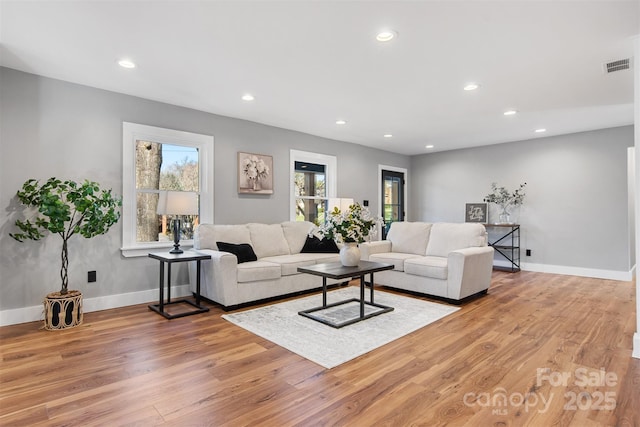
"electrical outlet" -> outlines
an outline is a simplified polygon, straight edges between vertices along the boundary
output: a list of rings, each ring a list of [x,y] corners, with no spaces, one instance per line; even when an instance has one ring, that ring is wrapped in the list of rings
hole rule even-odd
[[[532,253],[531,249],[526,249],[526,256],[531,256],[531,251]]]
[[[363,205],[364,207],[368,207],[369,205],[369,201],[367,200],[363,200]]]
[[[96,282],[97,280],[97,275],[96,271],[89,271],[88,274],[88,281],[89,283]]]

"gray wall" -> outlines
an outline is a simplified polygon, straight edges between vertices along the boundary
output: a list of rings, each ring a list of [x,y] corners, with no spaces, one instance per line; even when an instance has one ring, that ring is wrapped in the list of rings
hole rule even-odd
[[[8,236],[21,209],[13,195],[28,178],[46,179],[51,176],[80,180],[90,178],[122,195],[122,121],[212,135],[215,140],[215,173],[214,217],[217,224],[256,222],[274,223],[289,220],[289,150],[294,149],[338,156],[338,194],[351,196],[358,200],[377,200],[377,167],[379,163],[408,168],[410,160],[405,156],[230,118],[32,75],[0,67],[0,243],[3,255],[0,261],[0,310],[40,305],[46,293],[59,290],[60,239],[52,236],[41,242],[18,243]],[[147,258],[123,258],[120,253],[122,231],[120,222],[106,235],[87,240],[78,236],[70,241],[70,289],[81,289],[86,298],[157,289],[157,263]],[[237,193],[237,151],[243,151],[274,155],[274,194],[270,196],[242,196]],[[98,270],[98,284],[86,284],[87,270]]]
[[[516,214],[516,220],[522,224],[523,247],[532,249],[532,257],[523,257],[523,261],[529,263],[629,272],[629,230],[627,180],[627,147],[633,146],[634,126],[628,126],[595,131],[430,154],[412,157],[410,170],[411,188],[410,198],[412,219],[428,221],[464,221],[464,203],[479,202],[489,193],[492,181],[513,190],[522,182],[528,182],[525,203]],[[490,221],[494,222],[498,217],[495,208],[490,210]]]
[[[26,179],[54,176],[75,179],[89,178],[122,193],[122,122],[126,121],[211,135],[215,138],[215,222],[223,224],[257,221],[270,223],[287,220],[289,215],[289,150],[294,149],[334,155],[338,158],[338,195],[349,195],[360,201],[367,199],[376,207],[378,163],[409,169],[409,214],[412,220],[439,221],[464,221],[464,203],[482,201],[493,181],[512,188],[524,181],[528,182],[527,199],[517,219],[523,224],[523,246],[533,249],[533,256],[522,260],[531,263],[621,271],[629,271],[629,230],[627,214],[627,147],[633,145],[633,126],[410,157],[258,124],[220,116],[0,68],[0,243],[3,253],[0,263],[0,310],[41,305],[43,295],[59,288],[59,238],[50,237],[41,242],[18,243],[8,236],[20,209],[14,197],[16,191]],[[122,229],[119,223],[108,234],[89,241],[77,236],[70,244],[70,288],[81,289],[87,298],[155,289],[157,285],[157,263],[147,258],[124,259],[120,253]],[[236,159],[238,150],[274,155],[275,194],[266,197],[246,196],[237,194]],[[89,285],[86,281],[87,270],[98,270],[98,283]]]

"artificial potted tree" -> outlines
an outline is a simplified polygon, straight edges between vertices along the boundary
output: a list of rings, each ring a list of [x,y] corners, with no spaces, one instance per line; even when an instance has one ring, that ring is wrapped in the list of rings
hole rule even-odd
[[[112,194],[112,190],[102,190],[97,183],[86,180],[81,184],[70,180],[62,181],[54,177],[42,184],[36,179],[28,179],[17,193],[18,198],[25,207],[38,209],[33,217],[25,220],[18,220],[14,223],[20,229],[20,233],[10,233],[11,237],[21,242],[25,240],[39,240],[46,236],[46,231],[59,235],[62,241],[60,277],[62,282],[61,290],[47,295],[44,302],[45,320],[45,329],[52,330],[73,327],[82,323],[82,295],[80,291],[68,289],[68,240],[76,234],[89,238],[106,233],[120,218],[121,199]]]

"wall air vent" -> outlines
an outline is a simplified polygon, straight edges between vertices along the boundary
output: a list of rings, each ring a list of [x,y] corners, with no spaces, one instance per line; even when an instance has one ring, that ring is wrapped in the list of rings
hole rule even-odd
[[[625,58],[627,59],[618,60],[610,62],[604,64],[604,69],[605,73],[612,73],[618,71],[627,70],[631,68],[631,58]]]

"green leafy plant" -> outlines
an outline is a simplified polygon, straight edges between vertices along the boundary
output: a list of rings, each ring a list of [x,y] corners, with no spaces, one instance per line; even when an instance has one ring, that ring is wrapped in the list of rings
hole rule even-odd
[[[353,242],[360,243],[364,242],[366,237],[370,235],[374,236],[377,231],[376,226],[382,222],[382,218],[374,218],[371,214],[369,210],[356,203],[351,205],[345,212],[341,212],[339,208],[335,207],[333,211],[328,213],[326,221],[324,225],[320,227],[319,233],[326,238],[347,243]]]
[[[60,274],[62,282],[60,294],[64,296],[68,291],[68,241],[73,235],[78,234],[86,238],[90,238],[107,232],[111,226],[119,221],[120,213],[121,199],[113,195],[111,190],[102,190],[97,183],[86,180],[81,184],[70,180],[62,181],[54,177],[41,184],[38,180],[32,179],[27,180],[18,192],[17,196],[21,203],[27,207],[37,208],[37,213],[33,218],[15,222],[16,226],[20,229],[21,233],[10,233],[11,237],[21,242],[28,240],[39,240],[46,236],[46,231],[59,235],[63,240],[61,255],[61,270]]]

